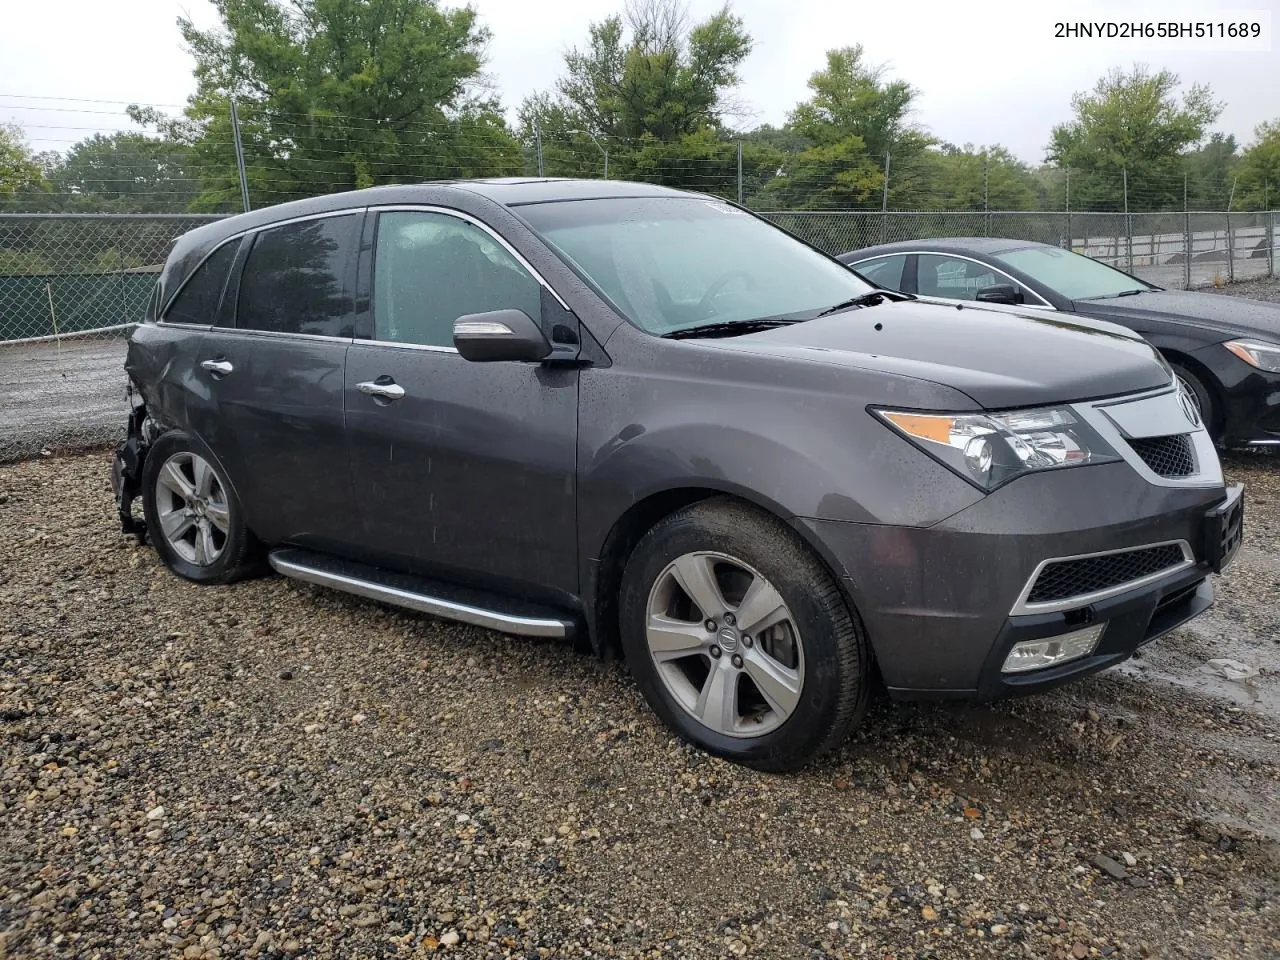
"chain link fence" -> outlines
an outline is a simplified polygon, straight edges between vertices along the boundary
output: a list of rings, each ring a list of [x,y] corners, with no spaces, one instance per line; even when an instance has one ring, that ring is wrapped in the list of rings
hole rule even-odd
[[[944,211],[928,212],[854,212],[765,212],[764,216],[822,250],[836,254],[888,242],[948,237],[999,237],[1040,242],[1075,250],[1168,289],[1186,289],[1277,276],[1276,254],[1280,241],[1280,212],[1101,213]]]
[[[116,440],[126,419],[123,362],[128,331],[142,318],[157,274],[175,237],[218,217],[211,215],[64,215],[0,214],[0,463],[90,447]],[[1277,275],[1276,245],[1280,235],[1280,213],[1073,214],[1046,212],[841,211],[837,212],[766,212],[762,215],[827,252],[840,253],[888,241],[954,236],[989,236],[1038,241],[1072,248],[1168,288],[1190,288]]]
[[[127,333],[143,315],[159,270],[175,237],[217,217],[195,216],[67,215],[0,215],[0,462],[93,446],[114,440],[125,419],[123,358]]]

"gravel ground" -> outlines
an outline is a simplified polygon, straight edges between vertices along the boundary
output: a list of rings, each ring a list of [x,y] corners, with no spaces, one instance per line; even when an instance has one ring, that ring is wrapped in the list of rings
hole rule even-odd
[[[1238,283],[1210,290],[1225,295],[1238,296],[1267,301],[1280,302],[1280,279],[1261,279]]]
[[[127,344],[123,335],[118,334],[72,337],[63,341],[13,345],[0,342],[0,463],[33,457],[48,449],[57,452],[81,450],[122,437],[122,425],[129,414],[124,395],[127,381],[123,367]]]
[[[1280,949],[1280,721],[1266,706],[1275,701],[1280,517],[1280,470],[1269,460],[1232,461],[1229,472],[1250,490],[1248,541],[1222,585],[1214,630],[1184,630],[1158,645],[1193,674],[1218,652],[1215,631],[1230,634],[1229,655],[1265,668],[1232,698],[1208,691],[1160,675],[1115,671],[1052,694],[990,707],[876,705],[858,735],[838,753],[800,775],[773,778],[712,759],[671,738],[643,704],[623,669],[555,643],[516,639],[419,617],[275,577],[208,589],[176,579],[114,526],[103,454],[0,467],[0,957],[413,956],[440,949],[474,957],[703,956],[1275,956]]]
[[[707,757],[668,735],[645,706],[619,663],[601,663],[562,644],[512,638],[400,612],[275,577],[203,589],[168,575],[151,551],[118,534],[101,453],[0,466],[0,957],[289,957],[302,956],[637,957],[1277,957],[1280,940],[1280,458],[1235,455],[1225,465],[1249,496],[1246,542],[1210,614],[1153,645],[1128,665],[1050,694],[991,706],[876,704],[858,734],[840,751],[797,776],[766,776]],[[1223,656],[1242,661],[1259,675],[1231,682],[1206,662]],[[1248,294],[1278,295],[1273,283]]]

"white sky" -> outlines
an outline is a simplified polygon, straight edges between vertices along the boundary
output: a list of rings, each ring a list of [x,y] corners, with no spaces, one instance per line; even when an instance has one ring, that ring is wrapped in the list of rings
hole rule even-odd
[[[1044,5],[1036,0],[897,0],[890,2],[823,0],[735,0],[732,6],[756,41],[736,97],[752,114],[737,125],[784,122],[787,111],[806,94],[805,80],[822,65],[826,48],[861,42],[873,62],[887,62],[893,76],[906,79],[921,91],[915,118],[938,137],[958,143],[1003,144],[1025,161],[1039,162],[1052,125],[1069,117],[1072,92],[1090,87],[1106,68],[1142,62],[1176,71],[1185,83],[1206,82],[1227,105],[1215,127],[1247,144],[1257,123],[1280,116],[1280,42],[1272,38],[1270,50],[1210,49],[1206,41],[1185,41],[1181,50],[1160,49],[1153,41],[1054,39],[1053,21],[1201,20],[1224,11],[1245,11],[1280,28],[1280,0],[1075,0]],[[128,128],[121,106],[25,99],[49,97],[180,105],[193,89],[190,56],[183,50],[175,20],[185,10],[201,25],[213,25],[217,16],[207,0],[50,0],[40,4],[5,0],[0,37],[0,122],[19,122],[36,149],[63,149],[92,131]],[[493,35],[487,68],[510,114],[526,93],[551,86],[560,72],[565,48],[585,44],[587,23],[614,8],[603,0],[557,0],[553,4],[514,0],[472,0]],[[718,0],[690,0],[695,20],[719,8]]]

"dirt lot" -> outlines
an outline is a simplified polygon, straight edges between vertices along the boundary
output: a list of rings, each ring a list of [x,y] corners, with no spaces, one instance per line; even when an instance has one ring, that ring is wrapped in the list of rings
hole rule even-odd
[[[0,956],[411,956],[438,949],[474,956],[565,957],[608,956],[1275,956],[1280,947],[1280,720],[1276,713],[1280,602],[1280,458],[1232,460],[1229,473],[1249,488],[1249,536],[1212,615],[1159,643],[1135,664],[1046,696],[988,707],[876,705],[856,739],[801,776],[769,777],[711,759],[671,738],[643,705],[623,669],[566,648],[408,615],[278,578],[200,589],[170,575],[114,527],[103,454],[0,467]],[[1216,678],[1204,661],[1226,655],[1263,670],[1244,684]]]

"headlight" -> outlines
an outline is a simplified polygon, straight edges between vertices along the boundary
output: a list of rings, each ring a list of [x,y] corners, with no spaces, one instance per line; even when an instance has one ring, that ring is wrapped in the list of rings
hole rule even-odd
[[[1066,406],[992,413],[937,414],[906,411],[876,410],[877,414],[904,436],[967,480],[988,491],[1022,474],[1033,471],[1119,460],[1118,455],[1090,426],[1082,421]]]
[[[1248,340],[1237,340],[1224,343],[1225,347],[1238,357],[1252,366],[1268,372],[1275,372],[1280,373],[1280,345]]]

